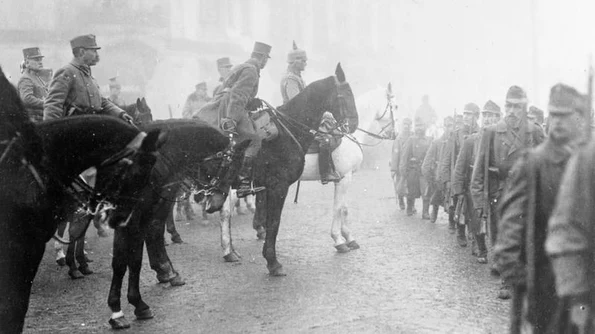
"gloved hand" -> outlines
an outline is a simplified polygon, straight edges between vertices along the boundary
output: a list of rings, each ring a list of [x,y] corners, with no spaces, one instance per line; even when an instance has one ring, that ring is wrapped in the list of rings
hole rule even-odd
[[[133,123],[133,119],[130,115],[125,112],[123,112],[120,114],[120,118],[129,123]]]
[[[253,98],[248,102],[246,106],[246,110],[251,111],[255,111],[259,109],[263,105],[262,101],[258,98]]]

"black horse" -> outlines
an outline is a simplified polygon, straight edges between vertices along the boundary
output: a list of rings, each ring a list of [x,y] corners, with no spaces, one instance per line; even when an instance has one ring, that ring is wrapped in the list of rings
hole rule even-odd
[[[164,236],[165,221],[171,213],[181,186],[187,178],[206,192],[208,212],[218,211],[224,203],[228,190],[238,171],[240,162],[248,142],[233,146],[229,138],[217,129],[203,122],[195,120],[168,120],[155,122],[142,126],[146,131],[159,129],[167,131],[167,142],[159,150],[159,155],[149,182],[138,196],[138,201],[132,215],[122,214],[119,207],[112,214],[110,225],[115,228],[112,265],[113,274],[108,303],[113,313],[109,322],[113,329],[129,328],[130,324],[121,310],[121,291],[124,275],[129,269],[128,300],[135,308],[135,317],[140,320],[153,318],[153,314],[149,306],[142,300],[139,287],[139,282],[143,253],[143,246],[146,241],[151,268],[157,272],[157,277],[160,282],[169,282],[173,285],[184,284],[180,276],[174,269],[165,249]]]
[[[256,210],[254,218],[254,226],[264,226],[266,234],[263,252],[270,275],[277,276],[284,275],[281,264],[277,260],[275,247],[282,211],[289,186],[299,179],[304,167],[306,151],[313,141],[314,137],[311,130],[318,129],[323,113],[328,110],[339,122],[347,121],[349,132],[354,132],[358,125],[358,117],[353,94],[339,63],[333,76],[311,83],[299,94],[278,109],[281,113],[280,121],[285,125],[287,130],[281,130],[277,139],[263,143],[255,165],[255,184],[259,186],[265,186],[266,190],[256,194]]]
[[[63,210],[64,204],[72,201],[74,191],[71,185],[77,176],[84,170],[92,166],[98,169],[98,177],[110,179],[93,193],[94,200],[106,199],[118,205],[132,206],[133,191],[141,184],[145,184],[156,160],[155,151],[160,140],[160,131],[155,131],[147,135],[116,118],[95,116],[74,117],[65,119],[45,122],[36,126],[29,121],[16,90],[8,81],[0,68],[0,190],[0,309],[0,332],[21,332],[28,307],[31,287],[44,252],[46,243],[55,231],[57,224],[66,214]]]
[[[133,118],[133,123],[138,126],[149,123],[153,121],[152,113],[150,108],[147,103],[145,97],[141,98],[137,98],[136,102],[132,104],[121,107],[125,112]]]

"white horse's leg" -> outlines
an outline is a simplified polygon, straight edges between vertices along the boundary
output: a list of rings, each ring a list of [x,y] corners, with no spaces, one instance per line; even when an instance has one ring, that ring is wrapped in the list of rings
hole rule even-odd
[[[331,236],[335,243],[335,247],[340,252],[348,251],[346,244],[347,241],[344,235],[344,231],[343,222],[348,213],[345,197],[346,197],[347,185],[351,179],[351,173],[347,173],[340,182],[335,182],[335,187],[333,211],[333,218],[331,230]]]
[[[236,192],[235,190],[231,190],[220,212],[221,241],[221,245],[223,252],[223,256],[226,262],[235,262],[239,261],[239,255],[235,251],[232,244],[231,229],[231,212],[233,203],[236,203],[237,199]]]
[[[244,200],[247,208],[250,212],[255,213],[256,209],[255,201],[255,197],[254,195],[250,195],[246,197],[245,196]]]

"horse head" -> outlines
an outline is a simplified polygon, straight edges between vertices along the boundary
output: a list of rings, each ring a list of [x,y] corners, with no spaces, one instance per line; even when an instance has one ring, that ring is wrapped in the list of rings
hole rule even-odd
[[[153,120],[151,108],[148,105],[145,98],[143,96],[142,100],[137,98],[136,105],[138,121],[138,124],[147,124],[147,123],[152,121]]]
[[[334,93],[330,95],[328,109],[339,122],[345,122],[348,129],[349,133],[353,133],[358,127],[359,120],[354,96],[350,86],[346,79],[345,74],[340,64],[338,62],[335,73],[335,83],[336,89]]]

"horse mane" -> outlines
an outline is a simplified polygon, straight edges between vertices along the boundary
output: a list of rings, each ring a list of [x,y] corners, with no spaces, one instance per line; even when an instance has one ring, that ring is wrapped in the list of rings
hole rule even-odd
[[[199,150],[202,148],[196,146],[198,142],[204,142],[208,145],[217,147],[219,149],[223,149],[228,145],[229,141],[228,137],[223,134],[220,130],[201,120],[195,119],[168,119],[164,120],[156,120],[142,127],[143,131],[148,131],[152,129],[161,129],[167,132],[167,142],[176,145],[188,146],[194,150]],[[179,142],[182,139],[191,140],[185,143]]]
[[[329,77],[315,81],[306,86],[301,92],[279,108],[281,110],[292,110],[296,108],[296,106],[302,107],[307,106],[309,107],[320,106],[322,105],[321,100],[324,100],[328,95],[328,89],[333,89],[336,85],[335,76],[329,76]]]

